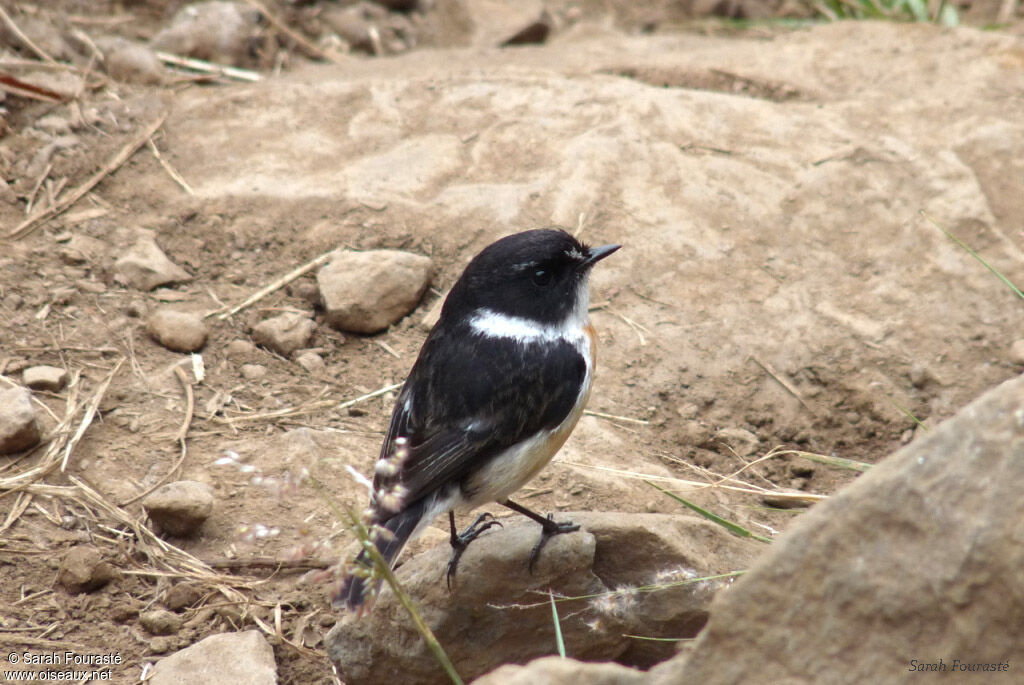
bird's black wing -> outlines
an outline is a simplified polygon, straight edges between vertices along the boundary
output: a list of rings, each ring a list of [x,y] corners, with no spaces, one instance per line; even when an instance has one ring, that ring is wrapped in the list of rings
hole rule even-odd
[[[428,337],[396,403],[381,454],[382,459],[394,455],[396,438],[406,437],[406,455],[394,474],[377,475],[373,484],[378,492],[398,483],[406,489],[406,503],[413,502],[453,481],[457,482],[502,451],[541,430],[555,428],[569,415],[576,403],[586,374],[586,361],[573,344],[562,340],[525,344],[506,338],[483,337],[466,327],[446,328],[437,326]]]

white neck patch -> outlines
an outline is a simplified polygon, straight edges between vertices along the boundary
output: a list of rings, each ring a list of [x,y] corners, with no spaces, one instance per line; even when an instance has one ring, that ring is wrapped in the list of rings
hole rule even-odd
[[[552,324],[546,324],[531,319],[509,315],[485,308],[479,310],[470,318],[469,323],[473,331],[487,337],[512,339],[522,342],[538,342],[554,340],[565,340],[575,343],[584,338],[584,326],[588,324],[589,292],[584,282],[577,290],[577,300],[573,309],[563,321]]]

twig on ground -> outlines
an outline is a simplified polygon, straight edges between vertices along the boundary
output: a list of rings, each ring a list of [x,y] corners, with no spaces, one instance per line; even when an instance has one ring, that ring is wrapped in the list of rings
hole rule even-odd
[[[70,192],[52,206],[34,216],[28,218],[7,234],[7,239],[16,239],[28,234],[41,222],[59,214],[83,197],[105,178],[116,171],[122,165],[155,133],[164,122],[169,114],[169,110],[165,110],[138,135],[134,138],[106,163],[101,169],[79,186]]]
[[[151,136],[146,142],[148,147],[158,162],[164,169],[172,179],[176,183],[189,195],[194,196],[195,192],[180,173],[163,157]]]
[[[8,28],[23,44],[44,61],[53,64],[57,64],[56,60],[49,55],[24,34],[13,20],[0,4],[0,19]]]
[[[760,359],[755,355],[750,355],[750,359],[756,363],[761,369],[777,382],[790,394],[799,401],[799,403],[813,415],[817,416],[817,412],[807,403],[800,392],[780,374],[768,363]]]
[[[288,284],[303,275],[328,261],[334,250],[330,250],[320,255],[273,281],[263,288],[252,294],[242,302],[225,311],[219,309],[205,313],[204,318],[216,315],[219,320],[224,320],[257,302],[263,298]]]
[[[321,49],[300,34],[290,28],[282,21],[269,11],[267,7],[257,0],[246,0],[247,3],[257,9],[267,20],[273,26],[297,44],[308,57],[325,60],[337,64],[342,62],[338,57]]]
[[[216,75],[235,80],[249,82],[257,82],[262,80],[262,76],[256,72],[193,58],[189,58],[157,50],[156,57],[165,63],[209,75]]]

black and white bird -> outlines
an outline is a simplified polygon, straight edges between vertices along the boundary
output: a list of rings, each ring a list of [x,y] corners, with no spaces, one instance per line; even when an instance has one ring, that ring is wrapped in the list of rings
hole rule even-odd
[[[385,560],[393,566],[405,544],[441,514],[448,512],[453,553],[447,569],[449,585],[462,552],[473,539],[497,522],[490,514],[482,514],[463,533],[456,533],[454,514],[494,501],[536,521],[543,529],[529,561],[531,569],[546,540],[553,535],[578,530],[578,525],[539,515],[508,499],[550,461],[574,429],[588,399],[594,372],[596,338],[588,316],[589,298],[588,277],[594,265],[620,248],[617,244],[590,248],[562,230],[538,229],[510,235],[489,245],[470,262],[445,300],[439,321],[430,332],[399,395],[375,470],[370,507],[372,523],[386,530],[372,540]],[[365,550],[354,562],[365,571],[348,574],[334,598],[334,604],[356,610],[363,605],[372,586],[367,580],[369,561]]]

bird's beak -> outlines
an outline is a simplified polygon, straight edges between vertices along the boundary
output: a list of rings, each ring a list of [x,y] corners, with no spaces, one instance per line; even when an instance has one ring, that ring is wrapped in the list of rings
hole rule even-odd
[[[597,262],[613,253],[622,247],[618,244],[610,244],[607,245],[591,248],[590,247],[588,255],[581,266],[585,267],[591,267]]]

